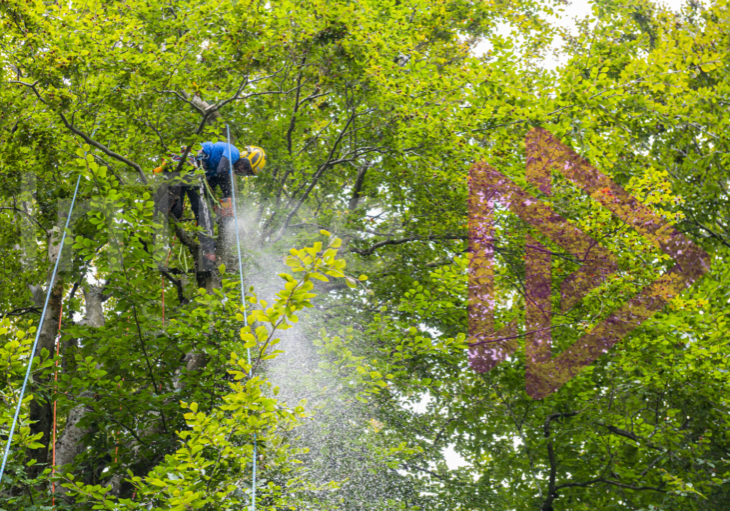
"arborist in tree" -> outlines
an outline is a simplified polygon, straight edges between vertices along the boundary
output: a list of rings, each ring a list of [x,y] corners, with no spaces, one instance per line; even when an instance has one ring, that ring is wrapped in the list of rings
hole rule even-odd
[[[255,176],[264,167],[266,155],[262,148],[254,146],[246,146],[243,156],[234,145],[223,142],[204,142],[201,149],[195,157],[205,171],[207,181],[211,188],[220,187],[222,194],[220,210],[221,216],[225,218],[233,216],[231,193],[230,170],[232,165],[233,172],[238,175]]]
[[[224,218],[233,218],[231,177],[230,176],[231,168],[236,175],[255,176],[265,165],[266,156],[264,150],[255,146],[247,146],[242,154],[235,146],[222,142],[204,142],[201,149],[194,158],[188,158],[188,172],[183,172],[179,185],[172,185],[169,190],[169,210],[178,221],[182,219],[185,195],[189,196],[192,209],[199,226],[205,231],[199,234],[199,240],[202,251],[203,271],[211,271],[215,268],[216,258],[216,246],[213,236],[213,222],[208,205],[204,199],[207,191],[208,197],[214,201],[213,190],[218,186],[221,190],[220,206],[214,205],[213,209]],[[154,169],[154,173],[163,172],[170,173],[176,168],[182,156],[173,156],[171,164],[165,162],[159,167]],[[201,180],[194,176],[194,169],[199,167],[205,171],[205,178]]]

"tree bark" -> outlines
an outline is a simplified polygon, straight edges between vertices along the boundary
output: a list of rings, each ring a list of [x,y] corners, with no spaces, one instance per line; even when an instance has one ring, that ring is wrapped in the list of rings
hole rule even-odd
[[[30,426],[31,434],[43,433],[39,441],[43,446],[36,449],[29,450],[28,455],[30,459],[36,460],[36,464],[30,468],[30,476],[34,477],[41,473],[49,461],[48,456],[49,447],[51,443],[51,432],[53,417],[53,410],[51,400],[42,396],[40,389],[42,385],[46,385],[50,382],[49,377],[35,377],[40,385],[34,385],[30,388],[35,398],[30,402]],[[41,356],[43,349],[47,350],[47,356],[52,357],[55,352],[55,340],[58,333],[58,325],[63,294],[63,280],[59,276],[52,288],[44,321],[40,328],[38,343],[34,355]]]
[[[80,404],[72,409],[68,414],[66,426],[62,434],[57,441],[56,446],[56,464],[58,468],[72,463],[77,455],[84,451],[84,447],[81,440],[88,431],[88,429],[79,428],[78,423],[85,415],[90,410],[84,404]],[[93,391],[84,391],[78,397],[90,398],[94,396]]]
[[[91,430],[88,428],[80,428],[78,424],[90,410],[84,404],[80,404],[72,409],[69,413],[63,433],[58,440],[56,444],[56,467],[61,467],[72,464],[77,456],[83,452],[85,447],[81,439]],[[89,398],[95,396],[91,390],[80,393],[80,397]],[[67,491],[63,486],[57,485],[56,492],[64,496]]]
[[[348,209],[350,213],[354,212],[358,207],[366,174],[370,167],[370,162],[366,161],[360,168],[358,171],[352,194],[348,205]]]
[[[185,355],[183,362],[188,372],[195,372],[204,368],[207,364],[209,358],[206,354],[198,352],[190,352]],[[173,385],[176,390],[180,390],[184,389],[186,385],[182,378],[182,367],[175,372],[173,380]]]
[[[85,300],[86,315],[85,324],[91,327],[99,328],[104,326],[105,322],[104,318],[102,305],[103,299],[103,287],[88,285],[83,288]]]
[[[199,245],[182,227],[179,223],[175,223],[175,231],[176,235],[181,242],[189,251],[195,262],[195,270],[196,280],[199,288],[205,289],[208,293],[212,293],[214,288],[220,288],[222,284],[221,277],[217,270],[209,272],[202,271],[202,252]],[[216,243],[216,251],[219,252],[220,242]]]
[[[90,432],[90,428],[81,428],[78,424],[90,410],[85,404],[79,404],[69,412],[63,432],[56,442],[56,466],[61,467],[72,464],[76,456],[82,453],[85,447],[82,441],[83,437]],[[103,299],[103,287],[99,286],[87,285],[84,289],[86,316],[81,323],[94,328],[99,328],[105,325],[102,305]],[[91,391],[84,391],[78,397],[92,398],[95,393]],[[56,491],[63,496],[68,491],[64,488],[57,485]]]
[[[200,109],[204,111],[211,107],[209,103],[203,100],[196,94],[194,94],[191,96],[185,93],[182,93],[190,99],[191,103]],[[210,122],[214,122],[222,119],[221,113],[217,110],[211,114]]]

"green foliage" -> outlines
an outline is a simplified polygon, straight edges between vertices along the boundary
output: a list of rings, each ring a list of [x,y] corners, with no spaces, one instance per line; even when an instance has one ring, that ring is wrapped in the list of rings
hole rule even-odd
[[[262,308],[241,305],[234,317],[237,322],[243,321],[243,314],[249,314],[248,322],[261,324],[253,335],[249,325],[239,330],[245,350],[253,349],[254,357],[241,358],[234,350],[227,368],[229,392],[221,395],[216,406],[205,413],[197,402],[180,402],[181,407],[190,411],[184,414],[184,428],[177,433],[181,443],[174,453],[169,454],[144,477],[129,475],[138,499],[119,499],[109,496],[110,487],[76,482],[72,474],[66,475],[71,496],[77,497],[77,503],[94,503],[94,509],[137,509],[140,505],[155,510],[214,509],[232,509],[251,502],[253,490],[245,485],[253,479],[252,460],[259,462],[257,477],[265,481],[273,474],[284,475],[288,481],[284,488],[271,482],[256,488],[261,508],[275,509],[286,504],[291,493],[312,487],[297,475],[297,450],[284,443],[280,433],[295,427],[300,419],[307,416],[302,405],[290,409],[278,401],[272,383],[254,371],[262,361],[274,359],[281,352],[268,350],[279,341],[273,338],[277,330],[289,328],[289,321],[296,321],[295,312],[311,305],[308,300],[316,295],[306,291],[311,289],[310,278],[327,274],[340,273],[345,261],[336,259],[336,249],[328,247],[323,253],[321,244],[292,252],[303,255],[296,260],[294,271],[303,272],[299,281],[286,272],[280,275],[287,284],[271,307],[252,296],[249,301]],[[204,293],[200,300],[209,309],[216,307]],[[339,245],[340,239],[334,238],[330,246]]]
[[[0,399],[2,399],[2,408],[0,414],[0,424],[5,429],[9,430],[18,405],[23,380],[25,376],[29,356],[36,330],[31,321],[13,320],[6,318],[0,322],[0,366],[2,377],[0,381]],[[26,393],[21,408],[21,413],[11,447],[11,454],[7,464],[16,468],[16,483],[27,484],[28,479],[25,473],[25,468],[34,464],[35,460],[24,460],[23,449],[32,449],[42,446],[38,441],[43,434],[32,434],[27,419],[28,405],[33,398],[32,394]],[[48,353],[44,353],[46,360],[39,365],[37,356],[33,374],[38,374],[52,366],[53,360],[47,359]]]
[[[0,343],[0,427],[5,433],[18,398],[39,309],[38,303],[78,175],[82,180],[65,253],[11,452],[7,475],[0,484],[0,509],[48,509],[53,481],[57,509],[240,509],[250,504],[256,437],[259,509],[422,509],[661,510],[726,509],[728,469],[727,264],[730,241],[727,164],[728,6],[724,0],[704,7],[691,2],[675,15],[645,0],[600,0],[594,4],[595,26],[583,20],[561,49],[566,62],[553,72],[539,66],[556,30],[546,20],[561,4],[463,0],[218,2],[204,0],[49,3],[9,0],[0,4],[0,177],[0,307],[3,319]],[[534,125],[547,129],[712,255],[712,272],[555,394],[537,402],[524,393],[524,351],[482,376],[467,368],[467,167],[481,158],[525,187],[525,135]],[[249,287],[243,304],[223,222],[218,227],[220,271],[208,277],[195,272],[196,243],[189,210],[176,226],[154,211],[160,180],[149,171],[172,151],[225,137],[226,122],[237,145],[257,144],[267,151],[267,166],[256,179],[237,183],[245,244],[244,275]],[[555,317],[557,349],[573,342],[673,264],[659,249],[557,175],[551,196],[537,195],[615,254],[621,271],[575,307]],[[525,234],[542,237],[511,214],[497,210],[496,325],[524,321]],[[303,347],[317,346],[296,389],[316,397],[312,404],[281,400],[274,367],[287,357],[286,336],[295,330]],[[52,475],[50,418],[56,403],[59,438],[72,439]],[[554,257],[554,298],[576,261]],[[274,292],[247,281],[259,274],[281,275]],[[51,356],[62,297],[64,310],[60,357]],[[461,456],[461,467],[448,466],[446,451]],[[521,37],[501,35],[507,26]]]

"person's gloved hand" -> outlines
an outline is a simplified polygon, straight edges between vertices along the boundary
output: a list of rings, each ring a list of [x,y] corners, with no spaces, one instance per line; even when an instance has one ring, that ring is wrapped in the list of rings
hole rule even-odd
[[[231,198],[224,198],[220,200],[221,204],[220,211],[220,215],[225,218],[233,218],[233,210]]]
[[[162,163],[162,164],[153,170],[154,173],[159,173],[164,171],[167,166],[167,163],[164,159]]]
[[[203,262],[203,271],[211,271],[215,270],[216,256],[214,253],[205,253],[203,257],[204,257]]]

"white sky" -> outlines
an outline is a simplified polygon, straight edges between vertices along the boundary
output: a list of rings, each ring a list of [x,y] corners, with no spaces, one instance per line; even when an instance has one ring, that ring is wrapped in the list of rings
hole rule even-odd
[[[555,18],[555,24],[569,29],[571,33],[576,34],[575,25],[575,18],[582,19],[591,14],[592,6],[590,0],[571,0],[568,5],[563,7],[564,11],[560,18]],[[663,5],[674,11],[679,11],[685,0],[655,0],[655,3]],[[545,60],[544,66],[549,69],[554,69],[563,62],[557,61],[554,57],[550,57]],[[490,45],[488,42],[481,42],[475,49],[475,54],[480,55],[489,49]],[[505,24],[499,32],[505,35],[509,34],[510,28]],[[556,39],[553,43],[553,47],[559,47],[560,41]]]

